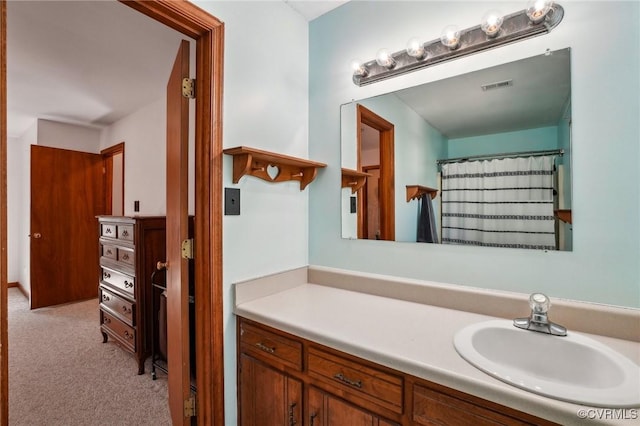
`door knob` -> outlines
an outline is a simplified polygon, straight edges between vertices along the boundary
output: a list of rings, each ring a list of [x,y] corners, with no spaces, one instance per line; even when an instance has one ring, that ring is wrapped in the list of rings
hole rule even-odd
[[[33,236],[32,237],[36,239],[40,239],[42,237],[41,233],[35,233],[31,235]]]
[[[166,262],[158,261],[156,265],[156,269],[160,271],[161,270],[165,270],[169,268],[168,262]]]

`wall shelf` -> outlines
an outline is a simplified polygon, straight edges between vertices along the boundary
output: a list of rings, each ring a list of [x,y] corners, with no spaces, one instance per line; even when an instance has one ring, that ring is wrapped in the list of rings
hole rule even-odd
[[[554,210],[554,213],[557,218],[562,221],[567,223],[572,224],[572,213],[571,209],[557,209],[559,210]]]
[[[238,183],[242,176],[249,175],[262,179],[269,182],[279,182],[295,180],[300,182],[300,190],[302,190],[315,179],[317,173],[317,169],[326,167],[326,164],[270,152],[242,146],[223,150],[224,153],[233,156],[233,183]]]
[[[371,174],[350,169],[342,168],[342,188],[351,187],[352,194],[356,193],[359,189],[363,187],[366,182],[367,177],[373,176]]]
[[[432,188],[428,187],[419,185],[406,185],[406,198],[407,202],[408,202],[414,199],[420,199],[423,194],[429,194],[433,200],[437,195],[439,190]]]

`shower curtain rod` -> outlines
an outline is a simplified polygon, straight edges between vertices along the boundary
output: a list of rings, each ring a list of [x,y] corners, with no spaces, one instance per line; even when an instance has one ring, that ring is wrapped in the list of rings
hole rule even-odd
[[[437,160],[437,165],[473,160],[488,159],[494,159],[510,157],[536,156],[553,155],[557,155],[561,156],[565,153],[563,149],[558,149],[554,150],[531,151],[525,152],[518,152],[504,153],[488,155],[480,155],[454,158],[450,159],[443,159]]]

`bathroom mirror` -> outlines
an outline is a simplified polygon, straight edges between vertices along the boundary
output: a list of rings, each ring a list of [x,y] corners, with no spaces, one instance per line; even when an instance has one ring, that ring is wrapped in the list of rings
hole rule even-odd
[[[342,238],[374,239],[404,242],[433,242],[439,244],[463,244],[486,247],[509,247],[523,249],[572,250],[571,199],[571,93],[570,49],[567,48],[438,81],[341,105],[342,217]],[[461,185],[461,177],[474,179]],[[527,188],[535,188],[543,190],[524,193]],[[425,239],[425,225],[431,237]]]

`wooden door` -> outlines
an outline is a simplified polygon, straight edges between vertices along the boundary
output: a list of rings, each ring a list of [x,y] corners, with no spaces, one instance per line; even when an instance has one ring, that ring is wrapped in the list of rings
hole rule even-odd
[[[182,242],[188,239],[188,153],[189,149],[188,138],[189,99],[182,95],[182,80],[189,77],[189,42],[182,40],[167,86],[167,178],[166,250],[168,267],[167,272],[167,334],[168,346],[167,351],[169,404],[173,425],[191,424],[190,415],[184,408],[191,395],[190,384],[189,303],[188,298],[189,276],[188,259],[182,257]]]
[[[97,215],[105,213],[104,198],[103,161],[101,155],[33,145],[31,149],[31,214],[30,235],[31,309],[97,297],[98,292],[98,262]]]
[[[303,424],[301,419],[302,411],[302,383],[298,380],[290,377],[244,354],[240,354],[240,379],[240,400],[239,426],[288,426],[296,424]]]

